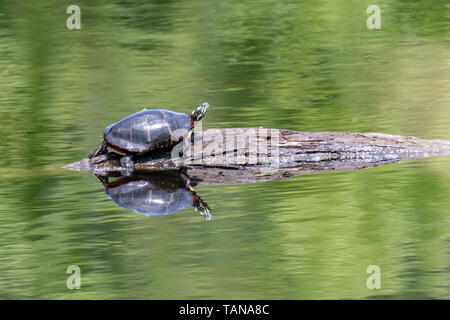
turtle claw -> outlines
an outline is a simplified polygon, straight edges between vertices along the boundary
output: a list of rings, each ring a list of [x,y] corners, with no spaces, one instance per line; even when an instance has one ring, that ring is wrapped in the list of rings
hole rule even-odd
[[[207,214],[203,214],[204,219],[208,221],[212,220],[212,214],[210,213],[205,213]]]

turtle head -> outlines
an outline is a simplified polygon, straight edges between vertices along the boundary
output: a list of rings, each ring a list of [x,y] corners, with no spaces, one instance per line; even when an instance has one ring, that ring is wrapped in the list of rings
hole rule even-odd
[[[198,121],[200,121],[203,117],[209,108],[209,104],[206,102],[205,102],[197,108],[190,114],[189,119],[190,117],[192,127],[194,127]]]

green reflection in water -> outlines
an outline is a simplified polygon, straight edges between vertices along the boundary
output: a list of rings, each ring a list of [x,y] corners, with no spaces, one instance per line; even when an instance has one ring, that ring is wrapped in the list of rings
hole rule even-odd
[[[450,30],[448,1],[382,1],[382,30],[368,31],[366,25],[368,1],[335,1],[326,4],[315,1],[98,1],[80,1],[83,29],[68,31],[65,25],[67,3],[53,0],[36,3],[8,0],[0,2],[0,180],[0,298],[148,298],[287,298],[449,298],[450,211],[448,157],[395,164],[363,171],[306,175],[283,181],[249,185],[216,187],[200,186],[195,189],[214,211],[214,221],[204,222],[189,207],[169,216],[147,217],[117,207],[106,198],[102,186],[90,175],[69,173],[59,167],[84,157],[99,144],[103,127],[145,107],[163,107],[186,113],[205,100],[213,106],[203,123],[204,128],[263,126],[308,131],[371,131],[449,140]],[[382,267],[382,290],[372,292],[366,288],[366,268],[373,263]],[[81,266],[81,291],[66,290],[66,267],[72,264]]]

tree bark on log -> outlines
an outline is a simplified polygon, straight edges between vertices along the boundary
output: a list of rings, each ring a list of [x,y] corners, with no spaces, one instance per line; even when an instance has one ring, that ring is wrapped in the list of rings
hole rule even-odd
[[[211,129],[195,134],[195,142],[181,158],[173,157],[170,151],[144,155],[135,161],[134,170],[141,173],[148,172],[182,170],[190,178],[198,181],[203,184],[216,185],[249,183],[267,181],[286,178],[304,173],[363,169],[405,160],[450,155],[450,141],[442,140],[426,140],[414,137],[376,133],[322,132],[298,132],[282,129],[242,128],[232,129]],[[64,168],[79,171],[90,171],[101,176],[124,170],[120,164],[120,155],[113,153],[107,153],[92,159],[85,159],[65,166]]]

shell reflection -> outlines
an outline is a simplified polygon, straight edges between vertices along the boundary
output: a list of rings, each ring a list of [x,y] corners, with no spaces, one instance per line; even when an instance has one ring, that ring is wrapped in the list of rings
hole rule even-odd
[[[110,199],[118,206],[149,216],[170,214],[191,206],[207,220],[212,218],[211,210],[208,206],[195,192],[188,178],[179,173],[154,173],[129,176],[120,176],[110,182],[111,176],[107,177],[96,175],[105,187],[105,194]]]

